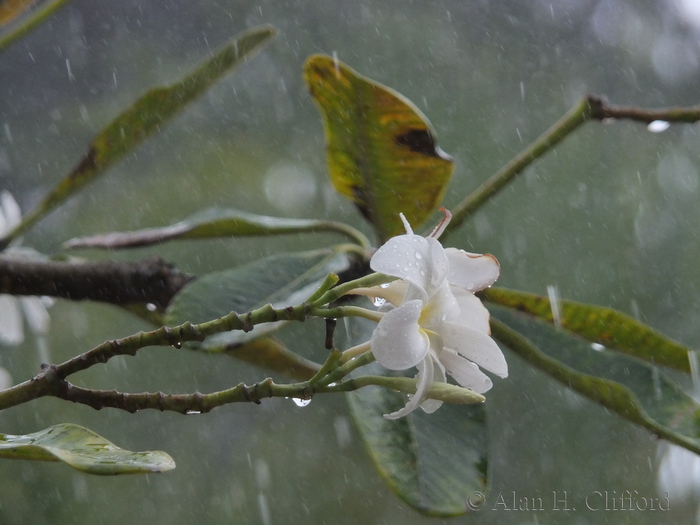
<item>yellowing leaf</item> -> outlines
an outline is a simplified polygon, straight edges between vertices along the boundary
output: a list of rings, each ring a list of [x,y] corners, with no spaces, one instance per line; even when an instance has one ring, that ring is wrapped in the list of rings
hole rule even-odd
[[[339,192],[353,200],[363,214],[373,225],[382,242],[404,230],[398,214],[402,211],[411,224],[417,227],[424,222],[440,203],[453,169],[453,160],[437,146],[433,129],[426,117],[414,104],[397,92],[365,77],[333,58],[325,55],[312,55],[305,64],[305,79],[311,94],[320,107],[323,117],[327,148],[328,169],[331,181]]]
[[[36,0],[4,0],[0,2],[0,27],[8,24],[33,6],[36,2]]]
[[[656,365],[661,365],[687,373],[691,372],[689,356],[691,349],[667,337],[650,327],[621,312],[608,308],[569,301],[561,301],[559,305],[561,328],[576,334],[590,341]],[[487,301],[505,306],[532,315],[549,322],[553,322],[552,307],[548,298],[534,294],[494,287],[480,292],[481,297]]]

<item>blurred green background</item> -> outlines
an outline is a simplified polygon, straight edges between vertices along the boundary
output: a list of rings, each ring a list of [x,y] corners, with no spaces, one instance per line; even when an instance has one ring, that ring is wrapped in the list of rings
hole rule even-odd
[[[197,1],[75,0],[0,56],[0,189],[9,189],[26,212],[82,157],[92,136],[150,86],[174,81],[240,31],[263,22],[276,26],[281,33],[261,54],[225,79],[157,136],[25,235],[24,244],[53,255],[69,237],[170,224],[205,206],[221,205],[264,214],[343,220],[370,232],[352,205],[335,194],[326,180],[321,119],[302,82],[302,63],[313,52],[333,53],[356,70],[403,93],[420,107],[436,127],[440,147],[455,157],[457,166],[444,205],[451,207],[554,122],[585,93],[605,94],[613,103],[651,107],[698,104],[700,9],[694,0],[422,1],[388,0],[348,1],[203,0]],[[162,475],[109,478],[88,477],[59,464],[0,462],[0,524],[245,523],[393,524],[450,523],[508,524],[585,523],[685,524],[697,521],[700,463],[573,393],[506,352],[512,372],[507,380],[497,380],[487,402],[492,440],[491,493],[481,511],[447,521],[421,517],[394,496],[374,470],[353,427],[343,397],[318,396],[304,409],[287,400],[268,400],[260,406],[226,406],[204,416],[99,411],[45,398],[0,414],[1,432],[29,433],[62,421],[82,424],[130,450],[164,449],[174,457],[178,469]],[[640,124],[621,122],[609,124],[589,123],[487,205],[448,242],[469,251],[494,253],[502,264],[501,286],[545,294],[548,285],[557,286],[561,297],[619,308],[693,348],[700,344],[698,242],[700,166],[697,125],[679,125],[655,134]],[[116,359],[76,377],[79,384],[124,390],[209,391],[264,378],[266,373],[222,356],[205,356],[176,349],[146,349],[135,358]],[[85,257],[135,260],[156,252],[185,271],[201,274],[279,252],[328,245],[334,237],[314,236],[176,243],[119,253],[81,252]],[[107,340],[148,327],[129,314],[105,305],[58,301],[51,310],[50,358],[57,363]],[[670,511],[593,511],[586,508],[585,495],[597,492],[621,495],[626,489],[648,499],[669,495]],[[0,347],[0,364],[19,382],[35,374],[42,359],[31,335],[20,347]],[[284,342],[305,356],[322,358],[323,324],[313,322],[284,330]],[[512,508],[512,497],[542,498],[545,511],[508,511],[498,496]],[[573,511],[553,511],[553,493],[566,494]]]

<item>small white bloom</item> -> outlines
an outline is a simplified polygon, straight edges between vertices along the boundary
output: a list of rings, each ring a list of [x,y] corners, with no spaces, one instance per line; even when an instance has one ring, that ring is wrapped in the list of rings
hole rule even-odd
[[[50,320],[47,309],[52,303],[51,299],[32,296],[15,297],[7,294],[0,294],[0,344],[16,345],[24,342],[24,316],[31,331],[38,336],[44,336],[48,331]],[[18,205],[10,193],[3,190],[0,194],[0,238],[20,223],[21,219],[21,212]],[[6,253],[14,251],[19,252],[22,248],[9,248]]]
[[[354,293],[383,298],[388,302],[382,307],[386,312],[378,324],[370,340],[370,346],[377,361],[390,370],[403,370],[417,366],[417,390],[404,408],[385,417],[393,419],[407,415],[419,406],[427,412],[433,412],[442,405],[441,401],[426,398],[432,382],[446,382],[446,373],[450,375],[462,386],[483,394],[492,387],[491,379],[478,368],[483,368],[501,377],[507,377],[508,367],[502,352],[490,335],[489,313],[474,293],[491,285],[498,278],[500,270],[497,260],[491,255],[473,254],[453,248],[444,248],[437,239],[452,216],[445,210],[446,217],[429,237],[416,236],[402,215],[407,233],[393,238],[379,248],[370,261],[372,270],[399,278],[387,287],[375,287],[355,290]]]

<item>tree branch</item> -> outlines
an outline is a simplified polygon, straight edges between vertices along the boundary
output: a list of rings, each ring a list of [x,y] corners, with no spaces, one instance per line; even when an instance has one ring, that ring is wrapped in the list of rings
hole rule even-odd
[[[0,293],[19,295],[45,295],[74,300],[90,300],[122,305],[132,303],[151,303],[160,308],[165,308],[175,294],[195,277],[179,271],[159,257],[155,256],[136,262],[97,261],[93,262],[53,261],[28,258],[10,255],[0,255]]]
[[[616,106],[609,104],[605,97],[596,95],[588,95],[583,97],[562,117],[552,126],[470,194],[452,210],[452,219],[442,236],[443,239],[456,229],[482,205],[512,181],[531,164],[552,149],[587,121],[596,120],[625,119],[647,123],[659,120],[675,123],[694,123],[700,120],[700,106],[651,109],[645,109],[634,107]]]

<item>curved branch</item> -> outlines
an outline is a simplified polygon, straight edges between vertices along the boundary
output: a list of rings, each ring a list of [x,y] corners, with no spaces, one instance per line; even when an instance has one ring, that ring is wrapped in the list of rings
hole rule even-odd
[[[478,208],[512,181],[530,165],[566,138],[585,122],[592,120],[606,121],[612,119],[625,119],[647,123],[659,120],[675,123],[694,123],[700,120],[700,106],[648,109],[610,105],[605,97],[594,95],[588,95],[583,97],[561,118],[552,126],[470,194],[452,210],[452,220],[441,237],[443,239],[451,232],[458,228],[465,220],[476,212]]]
[[[160,308],[166,307],[174,295],[195,277],[179,271],[159,257],[154,256],[138,262],[124,262],[104,261],[86,262],[41,260],[10,255],[0,255],[0,293],[19,295],[45,295],[74,300],[91,300],[123,305],[133,303],[151,303]]]

